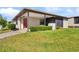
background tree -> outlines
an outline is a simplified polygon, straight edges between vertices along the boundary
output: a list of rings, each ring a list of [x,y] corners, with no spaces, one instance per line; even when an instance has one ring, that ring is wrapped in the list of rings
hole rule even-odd
[[[3,18],[1,14],[0,16],[0,26],[1,24],[3,28],[6,27],[7,23],[7,21],[4,17]]]

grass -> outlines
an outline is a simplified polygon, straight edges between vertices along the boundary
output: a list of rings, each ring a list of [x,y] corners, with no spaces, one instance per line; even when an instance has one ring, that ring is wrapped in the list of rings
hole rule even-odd
[[[56,32],[50,31],[45,31],[33,32],[29,32],[21,34],[6,38],[2,40],[0,40],[0,51],[7,52],[14,52],[12,51],[17,52],[15,51],[20,52],[75,52],[79,51],[79,29],[60,29],[58,30],[54,31]]]

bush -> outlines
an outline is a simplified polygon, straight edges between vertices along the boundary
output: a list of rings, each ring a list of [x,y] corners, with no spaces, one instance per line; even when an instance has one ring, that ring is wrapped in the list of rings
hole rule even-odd
[[[8,24],[8,28],[11,30],[15,30],[16,28],[15,24]]]
[[[48,26],[39,26],[35,27],[30,27],[30,31],[43,31],[48,30],[52,30],[52,27]]]

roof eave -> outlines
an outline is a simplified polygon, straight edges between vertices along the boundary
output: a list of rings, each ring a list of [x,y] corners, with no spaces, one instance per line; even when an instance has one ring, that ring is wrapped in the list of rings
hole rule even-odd
[[[35,10],[31,9],[23,8],[25,9],[21,10],[22,11],[18,13],[13,19],[14,20],[18,17],[25,13],[26,11],[33,12],[34,12],[47,15],[60,17],[65,18],[69,18],[67,17],[61,16],[49,13],[40,11]]]

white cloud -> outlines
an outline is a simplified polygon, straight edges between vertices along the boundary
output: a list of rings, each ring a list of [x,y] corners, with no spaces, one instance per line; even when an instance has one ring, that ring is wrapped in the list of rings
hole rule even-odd
[[[57,14],[64,16],[79,16],[79,7],[52,7],[54,8],[50,7],[45,7],[45,11],[52,13]]]
[[[11,19],[18,13],[19,13],[20,10],[19,10],[12,8],[1,8],[0,10],[0,14],[4,15],[3,16],[8,18],[8,19],[12,18]]]
[[[53,11],[62,10],[58,7],[52,7],[54,8],[49,7],[46,9],[55,10]]]
[[[5,14],[14,15],[18,13],[19,11],[19,10],[11,8],[1,8],[0,11],[1,14]]]
[[[45,11],[47,12],[54,13],[61,11],[61,8],[57,7],[52,7],[54,8],[50,7],[45,7]]]
[[[70,14],[70,16],[79,16],[79,7],[75,7],[72,9],[73,8],[69,8],[65,11],[69,12],[67,13]]]
[[[67,12],[73,14],[74,12],[75,11],[70,8],[69,8],[65,10]]]
[[[79,13],[79,8],[77,8],[75,9],[76,13]]]
[[[58,7],[52,7],[54,8],[50,7],[46,7],[45,10],[50,11],[55,11],[62,10]]]

